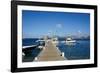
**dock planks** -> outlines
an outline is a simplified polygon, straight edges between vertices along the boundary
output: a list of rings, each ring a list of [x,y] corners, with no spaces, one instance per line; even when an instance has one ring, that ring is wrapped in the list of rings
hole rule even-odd
[[[65,60],[65,59],[62,55],[61,57],[61,52],[60,51],[55,45],[55,43],[54,45],[50,39],[49,41],[45,41],[45,46],[41,52],[37,57],[37,61],[52,61]]]

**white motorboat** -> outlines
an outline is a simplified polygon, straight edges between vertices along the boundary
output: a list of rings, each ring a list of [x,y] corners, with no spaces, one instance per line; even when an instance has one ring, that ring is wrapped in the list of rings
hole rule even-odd
[[[66,43],[68,44],[72,44],[76,43],[76,40],[73,40],[73,39],[69,37],[69,38],[66,39]]]

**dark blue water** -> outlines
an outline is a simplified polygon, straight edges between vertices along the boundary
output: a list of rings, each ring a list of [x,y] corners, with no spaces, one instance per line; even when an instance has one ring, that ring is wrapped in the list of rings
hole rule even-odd
[[[38,43],[39,42],[35,42],[39,39],[37,38],[33,38],[35,39],[29,38],[25,38],[27,39],[23,39],[22,42],[22,46],[26,46],[33,45],[37,45]]]
[[[89,59],[90,57],[90,40],[77,40],[77,43],[75,43],[72,45],[68,45],[65,43],[61,43],[61,41],[58,45],[59,48],[61,52],[64,52],[66,58],[70,60],[81,59]]]
[[[25,55],[22,60],[24,62],[32,62],[35,58],[41,51],[42,50],[37,47],[35,47],[30,50],[24,51],[26,52],[22,51],[26,54]],[[23,39],[22,42],[22,46],[26,46],[37,45],[40,43],[35,41],[39,40],[37,38],[33,39],[26,38],[28,39]],[[26,47],[26,49],[27,49],[27,48]]]
[[[65,56],[68,60],[72,60],[83,59],[89,59],[90,57],[90,40],[75,40],[78,42],[73,45],[68,45],[65,43],[61,41],[63,40],[59,40],[59,45],[58,43],[57,48],[58,46],[61,52],[64,52]],[[29,62],[33,61],[36,56],[42,51],[36,47],[37,48],[32,48],[34,49],[30,52],[28,53],[30,54],[26,55],[23,59],[23,62]],[[23,40],[22,44],[23,42],[22,46],[26,46],[39,44],[39,42],[35,42],[39,39],[34,38],[36,39],[23,39]]]

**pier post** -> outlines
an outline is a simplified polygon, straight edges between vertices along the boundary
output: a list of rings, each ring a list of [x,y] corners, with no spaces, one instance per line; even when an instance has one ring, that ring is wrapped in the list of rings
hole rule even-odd
[[[64,52],[62,52],[62,56],[64,57]]]
[[[39,60],[37,59],[39,58],[35,57],[35,61]]]
[[[26,53],[22,52],[22,56],[25,56],[25,54]]]

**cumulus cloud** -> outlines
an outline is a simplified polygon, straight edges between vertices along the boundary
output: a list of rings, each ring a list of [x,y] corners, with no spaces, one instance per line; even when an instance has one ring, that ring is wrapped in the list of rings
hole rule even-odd
[[[62,24],[57,24],[56,27],[58,28],[62,28]]]
[[[80,35],[82,33],[79,29],[78,32]]]

